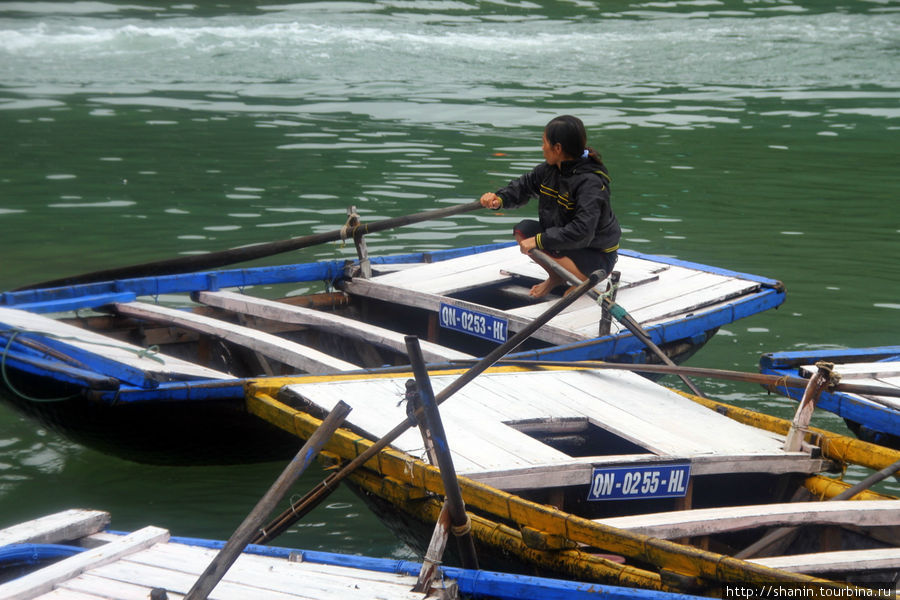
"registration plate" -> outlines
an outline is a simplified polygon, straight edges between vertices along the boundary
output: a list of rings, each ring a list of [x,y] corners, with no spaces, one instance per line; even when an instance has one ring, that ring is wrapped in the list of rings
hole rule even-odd
[[[499,317],[444,303],[440,303],[439,326],[500,343],[507,341],[508,321]]]
[[[667,465],[627,467],[593,468],[588,500],[612,500],[681,497],[686,495],[690,474],[690,464],[680,464],[676,465]]]

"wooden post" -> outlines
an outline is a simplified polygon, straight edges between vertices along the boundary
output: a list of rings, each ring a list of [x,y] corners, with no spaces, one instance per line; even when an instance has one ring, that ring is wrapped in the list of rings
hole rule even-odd
[[[817,401],[822,390],[832,381],[834,364],[821,361],[816,364],[817,372],[813,374],[808,383],[791,424],[790,429],[786,436],[784,450],[788,452],[797,452],[801,450],[804,437],[807,430]]]
[[[185,596],[185,600],[205,600],[257,532],[263,521],[311,463],[324,445],[343,422],[352,407],[340,400],[319,427],[304,445],[267,492],[228,540],[225,545]]]
[[[372,276],[371,264],[369,258],[363,229],[358,228],[360,221],[359,216],[356,212],[356,206],[350,206],[347,211],[348,215],[348,219],[347,226],[352,227],[351,231],[354,241],[360,263],[361,273],[363,278],[368,279]]]
[[[424,418],[431,437],[435,440],[434,449],[441,475],[450,521],[450,528],[457,540],[463,568],[478,569],[478,563],[471,531],[471,524],[466,511],[445,432],[418,340],[415,336],[406,336],[406,342],[410,360],[418,387],[419,397],[423,407]]]
[[[611,327],[612,314],[605,304],[602,307],[602,316],[599,324],[598,335],[601,336],[609,335]],[[610,288],[608,292],[609,297],[612,302],[615,302],[621,273],[618,271],[613,271],[609,277],[609,282]]]

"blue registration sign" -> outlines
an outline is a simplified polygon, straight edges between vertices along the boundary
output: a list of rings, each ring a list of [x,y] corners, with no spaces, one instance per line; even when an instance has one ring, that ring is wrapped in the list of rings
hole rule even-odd
[[[439,322],[441,327],[451,329],[492,341],[500,343],[507,341],[508,321],[499,317],[444,303],[440,303]]]
[[[686,495],[690,474],[690,464],[598,468],[593,468],[588,500],[612,500],[681,497]]]

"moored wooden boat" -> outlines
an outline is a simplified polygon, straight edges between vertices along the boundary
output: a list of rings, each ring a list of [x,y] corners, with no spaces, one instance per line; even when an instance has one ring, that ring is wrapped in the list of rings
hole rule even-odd
[[[101,511],[73,509],[0,529],[0,599],[88,599],[129,600],[138,598],[155,600],[183,598],[225,542],[171,536],[167,530],[152,525],[131,533],[109,531],[110,514]],[[248,546],[208,597],[212,600],[237,599],[280,600],[351,599],[417,600],[467,598],[500,598],[529,600],[588,599],[601,595],[612,600],[693,600],[687,596],[568,581],[446,567],[427,593],[413,591],[421,565],[412,561],[366,557],[276,547]]]
[[[900,388],[900,345],[868,348],[778,352],[763,354],[760,359],[760,371],[764,373],[807,378],[816,371],[816,362],[823,361],[834,364],[834,371],[843,381],[863,385],[878,385],[896,389]],[[900,399],[876,394],[858,394],[836,391],[827,391],[822,393],[817,403],[818,407],[843,417],[848,426],[860,439],[900,449]],[[767,389],[798,400],[802,395],[802,390],[771,385]]]
[[[276,436],[265,445],[253,443],[270,428],[245,416],[242,388],[248,377],[377,369],[408,363],[402,337],[410,333],[422,339],[426,360],[435,363],[482,356],[529,323],[558,297],[535,301],[526,292],[543,270],[512,245],[497,245],[366,259],[372,276],[363,276],[359,261],[333,260],[315,263],[178,274],[0,293],[0,338],[4,394],[19,408],[83,443],[136,460],[152,462],[224,462],[269,459],[289,452],[290,438]],[[698,350],[722,325],[780,305],[785,291],[777,281],[667,258],[621,251],[617,300],[671,360],[682,360]],[[628,362],[654,362],[660,358],[595,302],[582,297],[523,343],[512,357],[563,360],[601,359]],[[160,431],[167,431],[164,445],[159,443]]]
[[[680,393],[630,373],[575,369],[528,369],[507,367],[490,370],[453,394],[440,408],[479,554],[496,558],[504,569],[527,568],[574,578],[645,588],[718,595],[725,584],[805,586],[878,585],[895,581],[900,568],[900,500],[869,491],[860,492],[853,501],[819,501],[847,490],[850,485],[824,474],[855,464],[878,469],[899,461],[900,453],[832,433],[810,429],[799,452],[783,449],[790,422]],[[349,375],[261,381],[249,388],[248,407],[253,413],[303,438],[319,424],[318,416],[341,397],[355,409],[324,451],[333,461],[350,462],[407,414],[397,400],[404,398],[406,377]],[[417,431],[408,431],[347,477],[352,486],[407,543],[415,546],[439,515],[443,488],[438,470],[420,459],[425,444]],[[437,394],[462,372],[431,372],[431,381]],[[755,550],[768,531],[789,526],[792,533]]]

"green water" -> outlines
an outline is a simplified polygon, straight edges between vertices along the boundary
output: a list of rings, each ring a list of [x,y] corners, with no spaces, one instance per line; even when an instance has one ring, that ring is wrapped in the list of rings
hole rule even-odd
[[[636,2],[412,2],[219,3],[145,4],[118,2],[0,2],[0,290],[81,272],[337,229],[351,204],[369,221],[471,200],[498,187],[540,161],[540,128],[555,114],[572,113],[583,118],[613,177],[613,204],[625,231],[622,246],[780,279],[789,292],[782,308],[730,325],[690,361],[691,365],[754,371],[762,351],[897,344],[900,320],[900,213],[896,208],[900,114],[900,3],[891,1],[793,2],[780,0]],[[184,535],[227,537],[275,478],[283,464],[212,468],[149,467],[106,457],[60,438],[0,405],[0,521],[6,523],[74,505],[110,510],[119,529],[155,523]],[[388,556],[406,552],[349,492],[341,490],[280,543]],[[372,253],[444,248],[501,240],[527,210],[497,215],[479,212],[373,235],[367,240]],[[794,404],[749,385],[702,380],[701,388],[716,398],[786,416]],[[291,261],[353,254],[353,249],[331,244],[292,253]],[[846,432],[839,418],[821,413],[814,424]],[[298,496],[322,477],[317,470],[297,484]]]

